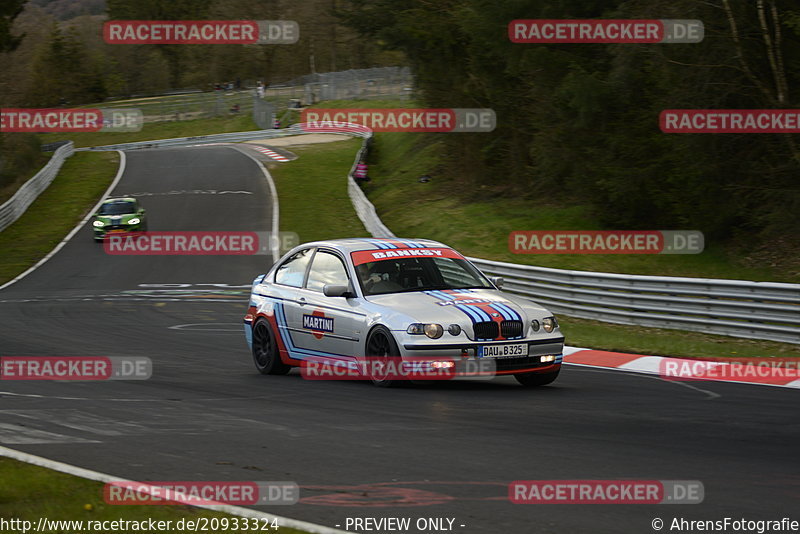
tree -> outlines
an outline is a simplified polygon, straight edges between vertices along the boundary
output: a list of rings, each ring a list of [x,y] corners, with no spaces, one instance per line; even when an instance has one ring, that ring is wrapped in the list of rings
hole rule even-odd
[[[14,19],[22,12],[25,0],[4,0],[0,5],[0,53],[8,52],[16,49],[24,35],[14,36],[11,32]]]

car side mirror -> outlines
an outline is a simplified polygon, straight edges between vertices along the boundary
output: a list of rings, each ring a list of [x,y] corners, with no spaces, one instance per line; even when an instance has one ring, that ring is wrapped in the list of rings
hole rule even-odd
[[[489,277],[489,281],[493,284],[499,289],[503,289],[502,288],[504,284],[504,280],[503,277],[495,276],[493,277]]]
[[[351,288],[349,284],[347,285],[341,285],[325,284],[323,287],[323,294],[328,297],[353,297],[354,295]]]

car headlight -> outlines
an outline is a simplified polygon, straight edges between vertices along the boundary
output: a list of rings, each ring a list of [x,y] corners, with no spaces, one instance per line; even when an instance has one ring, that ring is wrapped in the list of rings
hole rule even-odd
[[[558,327],[558,323],[555,317],[551,316],[552,317],[547,317],[542,320],[542,324],[545,331],[549,333],[553,331]]]
[[[407,333],[417,335],[421,335],[423,334],[432,339],[439,339],[443,334],[444,330],[442,325],[434,323],[413,323],[407,328]]]
[[[534,319],[534,320],[531,321],[531,327],[533,332],[538,332],[538,331],[540,328],[540,323],[539,321]]]
[[[128,224],[134,225],[140,223],[140,219],[135,217],[128,221]]]
[[[92,223],[94,227],[102,227],[106,224],[104,222],[99,220],[96,220]]]

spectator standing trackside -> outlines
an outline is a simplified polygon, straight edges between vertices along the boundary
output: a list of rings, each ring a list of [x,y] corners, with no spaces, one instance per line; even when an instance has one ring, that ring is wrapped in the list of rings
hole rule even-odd
[[[280,129],[281,125],[281,124],[280,120],[276,117],[273,121],[273,129]]]
[[[360,182],[367,182],[372,180],[368,175],[368,166],[364,160],[360,160],[353,174],[355,181]]]
[[[258,80],[257,84],[256,93],[258,97],[259,98],[263,98],[265,94],[265,89],[262,82]]]

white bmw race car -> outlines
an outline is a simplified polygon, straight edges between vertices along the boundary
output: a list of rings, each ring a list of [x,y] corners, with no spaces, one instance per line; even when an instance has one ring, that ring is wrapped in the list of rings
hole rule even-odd
[[[243,327],[257,368],[262,374],[283,374],[298,366],[307,378],[368,379],[380,386],[393,386],[404,380],[447,379],[459,376],[486,377],[511,374],[525,387],[552,383],[560,371],[564,341],[555,317],[544,308],[527,299],[500,291],[502,278],[487,278],[458,252],[438,242],[426,240],[353,238],[306,243],[291,250],[266,273],[255,278]]]

